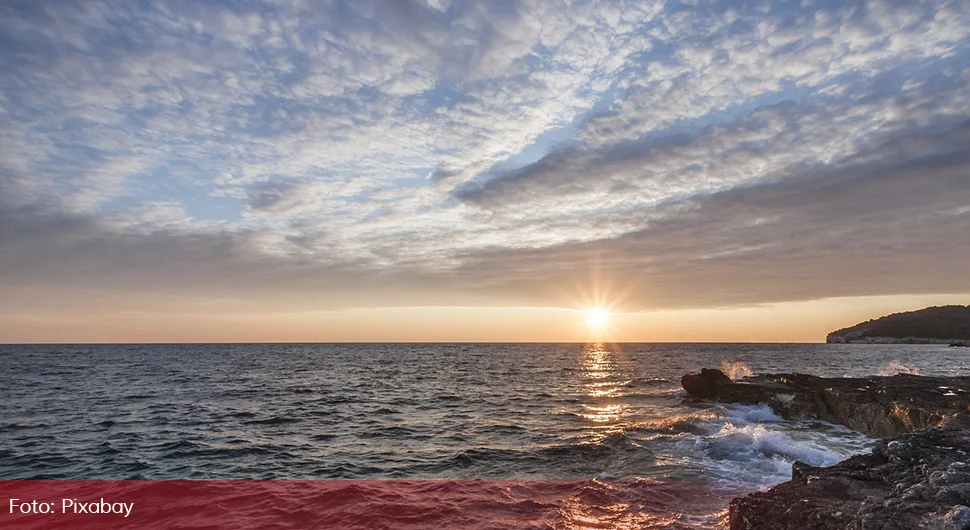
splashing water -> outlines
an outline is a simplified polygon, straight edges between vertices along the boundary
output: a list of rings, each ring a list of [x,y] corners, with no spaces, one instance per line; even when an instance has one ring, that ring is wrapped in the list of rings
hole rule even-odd
[[[904,374],[919,375],[921,371],[917,368],[909,366],[897,360],[894,360],[889,363],[888,367],[878,372],[878,375],[883,376],[891,376],[899,374]]]
[[[745,483],[744,489],[756,487],[765,488],[790,479],[792,462],[799,460],[815,466],[832,465],[852,455],[867,451],[873,441],[862,435],[834,425],[817,422],[797,422],[785,421],[766,405],[729,405],[718,409],[715,416],[696,416],[685,420],[693,424],[688,428],[679,427],[680,432],[676,439],[670,438],[677,454],[686,455],[686,459],[703,468],[707,479],[727,485]],[[656,440],[654,447],[663,459],[668,448],[663,440]]]
[[[748,365],[742,361],[724,361],[721,365],[721,371],[728,375],[732,380],[736,380],[745,377],[753,375],[752,371]]]

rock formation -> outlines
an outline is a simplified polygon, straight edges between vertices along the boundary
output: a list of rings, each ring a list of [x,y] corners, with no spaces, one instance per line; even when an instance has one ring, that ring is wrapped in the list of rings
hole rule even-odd
[[[894,437],[879,442],[870,455],[858,455],[828,468],[816,468],[797,461],[793,466],[792,480],[765,491],[734,499],[729,508],[731,530],[833,529],[894,530],[925,528],[944,530],[970,530],[970,417],[970,377],[927,377],[902,374],[890,377],[824,378],[801,374],[766,374],[733,381],[719,370],[704,370],[700,373],[682,377],[682,385],[692,398],[744,404],[766,403],[787,419],[815,419],[838,423],[875,437]]]
[[[690,396],[728,403],[752,404],[763,403],[772,407],[778,414],[787,419],[813,419],[837,423],[874,437],[896,436],[904,433],[941,425],[945,420],[965,422],[970,410],[970,377],[928,377],[905,374],[886,377],[878,376],[859,378],[825,378],[802,374],[764,374],[733,381],[720,371],[704,369],[700,374],[686,375],[682,378],[682,385]]]
[[[935,428],[901,436],[891,441],[881,441],[870,455],[855,456],[832,467],[818,468],[795,462],[792,480],[769,490],[734,499],[729,508],[730,530],[835,529],[884,530],[907,530],[923,528],[953,530],[970,528],[970,439],[966,430],[950,428]]]

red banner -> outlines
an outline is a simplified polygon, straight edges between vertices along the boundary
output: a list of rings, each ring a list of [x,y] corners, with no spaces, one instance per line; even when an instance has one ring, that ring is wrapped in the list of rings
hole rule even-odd
[[[35,529],[171,529],[261,528],[378,529],[443,528],[454,529],[545,528],[668,528],[670,524],[685,523],[707,527],[723,520],[723,513],[715,513],[726,501],[696,484],[641,481],[610,483],[595,481],[389,480],[367,481],[332,480],[310,481],[175,481],[0,481],[0,528]],[[710,516],[688,516],[681,512],[685,506],[694,514],[708,512]]]

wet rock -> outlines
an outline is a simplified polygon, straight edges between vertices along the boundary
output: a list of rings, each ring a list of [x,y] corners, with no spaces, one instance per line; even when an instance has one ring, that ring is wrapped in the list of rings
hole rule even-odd
[[[954,507],[942,518],[942,528],[946,530],[970,530],[970,507],[959,505]]]
[[[840,424],[874,437],[887,437],[942,425],[946,422],[962,422],[967,425],[970,408],[970,377],[927,377],[904,374],[888,377],[877,376],[858,378],[825,378],[801,374],[765,374],[732,381],[720,371],[705,369],[699,374],[683,376],[682,385],[690,396],[728,403],[767,404],[785,419],[816,419]]]
[[[879,442],[870,455],[855,456],[831,467],[818,468],[799,463],[793,464],[793,480],[779,485],[769,490],[734,499],[729,508],[731,530],[831,529],[898,530],[922,528],[943,529],[970,529],[970,474],[966,473],[970,456],[970,437],[967,430],[951,427],[940,427],[902,435],[897,440]]]
[[[824,378],[800,374],[767,374],[732,381],[717,370],[704,370],[700,374],[685,376],[682,383],[689,396],[729,403],[768,404],[787,419],[813,419],[838,423],[875,437],[887,437],[878,443],[871,454],[855,456],[833,466],[821,468],[795,461],[792,467],[792,480],[765,491],[732,500],[729,510],[731,530],[831,529],[892,530],[923,528],[943,530],[970,529],[970,413],[970,377],[925,377],[902,374],[890,377]]]
[[[702,398],[713,398],[717,396],[726,385],[731,385],[732,379],[719,370],[715,369],[702,369],[700,374],[690,374],[683,376],[681,381],[682,385],[687,391],[691,395]]]

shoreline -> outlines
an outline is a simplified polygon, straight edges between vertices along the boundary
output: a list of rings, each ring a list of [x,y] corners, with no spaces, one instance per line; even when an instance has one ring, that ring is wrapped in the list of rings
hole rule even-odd
[[[729,508],[730,530],[825,529],[829,528],[892,529],[926,528],[970,530],[970,377],[931,377],[905,374],[856,378],[826,378],[800,374],[762,374],[734,381],[719,370],[704,369],[698,374],[685,375],[681,382],[691,399],[740,404],[766,404],[786,419],[829,421],[881,439],[870,454],[854,456],[830,467],[815,467],[796,461],[792,467],[792,479],[763,491],[732,499]]]

